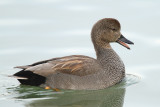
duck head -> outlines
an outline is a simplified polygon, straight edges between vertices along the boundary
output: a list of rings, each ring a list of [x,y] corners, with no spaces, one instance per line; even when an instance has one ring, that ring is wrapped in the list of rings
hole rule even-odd
[[[121,27],[119,21],[115,19],[111,18],[106,18],[99,20],[93,27],[91,32],[92,40],[94,44],[95,47],[99,46],[102,47],[106,48],[110,48],[110,47],[109,43],[112,42],[116,42],[125,47],[128,49],[130,49],[130,47],[126,44],[134,44],[134,43],[127,39],[122,35],[120,31],[121,29]]]

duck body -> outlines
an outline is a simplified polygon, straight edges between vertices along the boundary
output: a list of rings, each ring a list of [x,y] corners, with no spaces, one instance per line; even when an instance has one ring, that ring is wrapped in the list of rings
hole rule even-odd
[[[18,79],[21,84],[37,86],[44,87],[56,88],[61,89],[67,89],[84,90],[82,89],[90,90],[103,89],[111,86],[114,85],[122,80],[125,76],[125,67],[121,59],[111,47],[109,43],[113,41],[118,41],[120,37],[121,39],[121,34],[116,35],[115,40],[113,39],[115,38],[110,39],[109,40],[107,34],[111,33],[108,27],[116,26],[117,23],[117,32],[119,32],[120,26],[119,22],[115,19],[105,18],[96,23],[93,28],[91,33],[92,41],[93,42],[97,57],[96,59],[87,56],[79,55],[75,55],[63,57],[55,58],[31,64],[32,65],[22,66],[15,67],[23,69],[13,75]],[[131,44],[132,42],[126,39],[125,39],[127,42]],[[99,31],[97,31],[101,28],[99,27],[105,28]],[[102,38],[106,34],[107,38]],[[100,23],[103,23],[99,25],[96,25]],[[111,24],[112,26],[109,25]],[[120,44],[123,45],[125,44]]]
[[[125,71],[123,62],[117,58],[116,60],[114,54],[111,58],[110,56],[111,59],[100,60],[102,61],[102,62],[98,61],[95,59],[90,58],[86,60],[87,62],[82,70],[81,73],[84,72],[85,75],[82,76],[76,75],[73,76],[69,74],[61,73],[56,75],[52,75],[48,77],[47,87],[48,86],[54,86],[61,89],[73,89],[80,90],[85,89],[90,90],[103,89],[113,85],[119,82],[123,79],[125,75]],[[111,65],[111,63],[114,63],[115,61],[119,61],[118,66],[116,65],[117,64]],[[107,62],[103,67],[100,63],[104,62],[102,63]],[[115,60],[113,61],[112,58],[113,56]],[[80,56],[78,57],[82,57],[84,56]],[[110,63],[109,65],[108,61]],[[90,69],[91,68],[93,69]]]

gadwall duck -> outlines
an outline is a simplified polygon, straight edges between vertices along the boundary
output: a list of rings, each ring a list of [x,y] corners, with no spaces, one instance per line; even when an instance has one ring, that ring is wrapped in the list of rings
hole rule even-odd
[[[96,53],[97,59],[92,58],[87,56],[79,55],[75,55],[63,57],[55,58],[38,62],[25,66],[19,66],[15,67],[18,68],[22,69],[22,70],[14,74],[13,76],[18,79],[18,80],[21,84],[28,85],[44,87],[46,89],[52,88],[53,89],[67,89],[84,90],[82,89],[91,90],[102,89],[115,85],[115,84],[120,82],[125,76],[125,67],[122,61],[115,51],[114,51],[110,45],[111,42],[116,42],[129,49],[130,49],[128,45],[126,44],[132,44],[134,43],[128,40],[122,35],[120,31],[121,27],[119,21],[115,19],[111,18],[105,18],[100,20],[93,26],[91,33],[92,42],[93,42]]]

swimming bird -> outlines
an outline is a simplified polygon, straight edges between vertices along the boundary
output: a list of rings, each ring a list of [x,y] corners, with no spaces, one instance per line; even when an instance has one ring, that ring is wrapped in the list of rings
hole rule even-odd
[[[115,42],[116,42],[125,47],[129,49],[131,48],[126,44],[132,44],[134,43],[127,39],[121,34],[120,29],[121,31],[121,26],[118,20],[113,18],[104,18],[95,23],[91,31],[91,37],[96,53],[97,58],[96,59],[88,56],[78,55],[74,55],[62,57],[54,58],[51,59],[38,62],[29,65],[23,66],[18,66],[14,68],[18,68],[22,69],[22,70],[14,74],[13,76],[17,78],[20,83],[25,85],[38,86],[43,87],[46,89],[54,88],[59,89],[64,89],[85,90],[92,90],[103,89],[114,85],[120,82],[125,76],[125,67],[123,62],[119,56],[117,54],[112,48],[110,44],[110,43]]]

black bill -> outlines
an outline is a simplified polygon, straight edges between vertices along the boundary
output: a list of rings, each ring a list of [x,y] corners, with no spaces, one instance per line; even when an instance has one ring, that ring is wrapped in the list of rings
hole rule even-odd
[[[119,39],[116,41],[118,43],[121,45],[127,48],[127,49],[130,49],[130,47],[127,44],[135,44],[132,42],[124,37],[122,34]],[[127,43],[127,44],[126,43]]]

